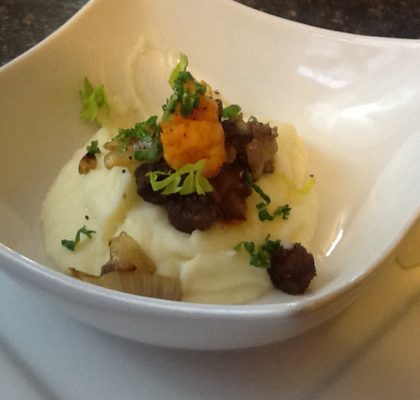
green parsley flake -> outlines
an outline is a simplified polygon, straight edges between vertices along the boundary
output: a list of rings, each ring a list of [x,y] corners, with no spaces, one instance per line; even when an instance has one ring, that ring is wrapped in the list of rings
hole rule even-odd
[[[90,145],[86,147],[87,153],[87,154],[91,155],[100,154],[101,152],[98,145],[98,140],[94,140],[92,141],[91,141]]]
[[[249,186],[261,197],[263,201],[257,204],[256,207],[258,210],[258,214],[260,221],[267,221],[265,220],[271,221],[275,219],[276,217],[280,217],[284,220],[288,219],[291,209],[291,207],[287,204],[279,206],[275,209],[273,213],[270,213],[266,207],[271,203],[271,198],[263,191],[261,187],[254,182],[250,173],[246,171],[245,176],[246,180]]]
[[[65,239],[61,240],[61,244],[69,250],[71,251],[75,251],[76,247],[79,243],[81,238],[81,234],[85,234],[88,238],[92,238],[92,234],[97,232],[90,230],[89,230],[84,226],[78,230],[75,236],[75,240],[67,240]]]
[[[241,114],[241,108],[239,105],[233,104],[223,108],[222,113],[222,119],[226,120],[230,119],[234,119],[238,118]]]
[[[153,162],[161,158],[162,154],[162,146],[160,138],[160,128],[157,122],[157,116],[153,116],[145,121],[137,123],[133,128],[125,129],[120,129],[118,134],[112,139],[119,142],[120,142],[120,151],[122,152],[126,151],[129,144],[133,144],[134,154],[134,158],[139,161]]]
[[[235,251],[240,251],[242,247],[250,256],[250,265],[259,268],[270,268],[270,258],[273,253],[278,249],[279,249],[281,245],[279,240],[274,241],[269,239],[271,235],[268,235],[261,246],[257,247],[254,242],[247,241],[243,241],[237,244],[234,248]]]
[[[97,116],[100,109],[107,106],[107,100],[105,94],[104,85],[102,84],[95,88],[86,77],[84,80],[84,89],[80,91],[80,95],[82,102],[82,110],[80,116],[83,120],[93,121],[97,120]]]
[[[183,116],[188,116],[199,104],[200,97],[206,93],[206,86],[196,81],[189,71],[187,71],[188,61],[187,57],[181,53],[179,62],[172,72],[169,79],[169,83],[173,90],[173,94],[168,98],[166,103],[163,107],[164,113],[163,120],[168,120],[179,104],[180,107],[180,111]]]
[[[281,217],[285,220],[288,219],[291,209],[291,207],[287,204],[280,206],[277,207],[271,215],[267,208],[267,204],[263,203],[259,203],[258,205],[257,203],[257,208],[259,211],[259,218],[262,222],[266,220],[271,221],[275,219],[277,217]]]
[[[201,160],[193,164],[187,164],[174,172],[170,173],[159,171],[153,171],[148,173],[147,176],[149,177],[152,188],[155,191],[162,191],[162,195],[168,195],[178,193],[181,195],[186,195],[194,193],[201,195],[203,195],[207,192],[211,192],[213,189],[210,183],[204,175],[203,170],[207,160]]]

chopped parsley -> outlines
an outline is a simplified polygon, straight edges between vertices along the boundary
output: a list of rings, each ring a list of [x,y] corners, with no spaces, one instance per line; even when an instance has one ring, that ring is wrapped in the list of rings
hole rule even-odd
[[[182,195],[186,195],[194,193],[201,195],[203,195],[207,192],[211,192],[213,189],[210,183],[204,175],[203,172],[206,162],[205,160],[201,160],[193,164],[187,164],[172,173],[169,173],[161,171],[154,171],[147,173],[153,190],[156,191],[162,191],[162,195],[168,195],[178,193]]]
[[[98,145],[98,140],[94,140],[92,141],[91,141],[90,145],[89,145],[86,147],[87,153],[88,154],[92,156],[93,156],[96,154],[102,153],[101,152]]]
[[[65,239],[61,240],[61,244],[69,250],[71,251],[75,251],[77,245],[79,244],[81,237],[82,234],[86,235],[89,238],[91,238],[93,233],[97,233],[95,231],[86,229],[86,226],[84,226],[78,230],[75,236],[75,240],[67,240]]]
[[[82,110],[80,116],[83,120],[96,121],[98,112],[102,107],[107,107],[107,100],[105,94],[104,85],[102,84],[95,88],[86,77],[84,80],[84,86],[83,90],[80,90],[80,95],[82,102]]]
[[[288,219],[289,213],[290,215],[291,208],[288,204],[282,205],[277,207],[272,214],[267,210],[266,205],[264,205],[258,204],[257,207],[259,211],[259,218],[262,222],[266,220],[271,221],[275,219],[276,217],[280,217],[285,220]]]
[[[152,162],[161,158],[162,154],[162,145],[160,139],[160,128],[157,122],[157,116],[153,116],[145,121],[137,123],[134,127],[127,129],[120,129],[118,134],[112,140],[120,142],[120,151],[123,152],[127,150],[128,145],[132,144],[134,151],[134,158],[139,161],[145,161]]]
[[[200,97],[206,93],[206,86],[196,81],[189,71],[187,71],[188,63],[187,57],[183,54],[181,54],[177,65],[172,72],[169,79],[169,83],[173,90],[173,94],[168,98],[166,103],[163,107],[164,114],[163,116],[163,120],[168,120],[174,111],[179,104],[180,113],[184,116],[191,114],[194,108],[198,107],[199,103]]]
[[[223,108],[222,113],[222,119],[226,120],[230,119],[234,119],[238,118],[241,114],[241,108],[240,106],[235,104],[232,104],[228,106]]]
[[[268,235],[261,246],[257,246],[254,242],[250,241],[243,241],[237,244],[234,248],[235,251],[240,251],[242,247],[250,256],[250,265],[260,268],[270,268],[270,257],[281,245],[279,240],[270,240],[270,236]]]
[[[257,204],[256,207],[258,211],[258,214],[260,221],[273,221],[276,217],[280,217],[285,220],[288,219],[291,209],[291,207],[287,204],[279,206],[275,209],[273,213],[270,213],[267,207],[271,202],[271,198],[263,191],[261,187],[254,182],[250,173],[246,171],[245,176],[246,180],[249,186],[261,197],[263,201]]]

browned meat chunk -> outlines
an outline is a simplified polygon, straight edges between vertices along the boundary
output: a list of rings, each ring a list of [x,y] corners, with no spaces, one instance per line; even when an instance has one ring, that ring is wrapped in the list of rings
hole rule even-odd
[[[174,195],[169,197],[166,205],[168,214],[168,218],[170,222],[174,227],[183,232],[190,233],[195,229],[204,230],[209,228],[218,218],[219,214],[217,206],[213,198],[209,195],[204,195],[192,194],[190,195]]]
[[[228,161],[232,161],[236,158],[244,167],[250,171],[255,181],[259,179],[264,173],[269,173],[273,172],[274,166],[274,156],[278,149],[276,140],[277,134],[277,128],[271,128],[268,124],[264,124],[254,120],[246,122],[240,119],[229,120],[223,121],[223,126],[225,134],[225,140],[228,157]]]
[[[219,207],[221,219],[226,221],[235,220],[245,220],[246,204],[246,199],[252,193],[252,189],[247,183],[244,176],[245,170],[237,163],[232,164],[225,164],[218,175],[211,182],[214,189],[213,195]]]
[[[210,228],[211,225],[218,220],[223,220],[227,221],[236,220],[244,220],[246,209],[246,198],[251,194],[252,190],[246,182],[243,167],[237,163],[231,164],[225,164],[221,171],[216,178],[211,181],[213,187],[213,191],[204,195],[193,194],[189,195],[172,194],[168,196],[154,191],[151,186],[149,177],[147,176],[148,172],[154,171],[171,172],[170,167],[163,161],[152,163],[145,163],[141,165],[136,169],[135,173],[137,188],[137,192],[145,201],[165,206],[168,213],[168,219],[175,228],[184,232],[191,232],[196,229],[204,230]]]
[[[316,271],[313,257],[301,244],[295,243],[292,248],[288,249],[281,246],[272,252],[270,260],[270,267],[268,271],[272,282],[275,287],[289,294],[302,294],[307,288],[312,279],[316,275]]]
[[[162,195],[160,191],[154,191],[151,186],[149,176],[148,178],[147,173],[154,171],[170,172],[171,170],[169,166],[163,161],[159,161],[154,163],[144,163],[139,166],[135,171],[135,175],[137,187],[137,193],[146,201],[151,203],[160,205],[165,204],[168,196]]]

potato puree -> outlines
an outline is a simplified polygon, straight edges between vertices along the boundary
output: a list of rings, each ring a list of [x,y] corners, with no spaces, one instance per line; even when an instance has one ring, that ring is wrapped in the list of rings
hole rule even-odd
[[[258,183],[271,198],[273,207],[287,203],[293,208],[287,221],[277,217],[274,221],[259,221],[255,206],[261,200],[254,192],[247,200],[248,209],[246,222],[231,224],[216,223],[207,231],[194,231],[191,235],[179,231],[170,225],[164,208],[143,201],[137,194],[132,172],[119,166],[107,171],[103,164],[103,151],[98,157],[98,167],[85,175],[78,174],[78,164],[86,150],[86,146],[76,151],[73,157],[62,169],[47,195],[43,208],[42,217],[46,249],[56,268],[66,273],[70,267],[99,276],[102,266],[109,258],[108,241],[123,230],[136,240],[155,263],[159,274],[180,277],[182,284],[183,300],[190,302],[236,304],[251,302],[269,291],[273,288],[266,270],[249,266],[249,255],[243,251],[237,252],[232,249],[239,241],[254,241],[258,244],[262,243],[267,234],[271,234],[271,238],[300,243],[307,247],[313,235],[317,221],[318,199],[314,188],[307,194],[301,190],[309,176],[307,156],[304,146],[291,125],[279,125],[278,148],[276,159],[275,173],[261,177]],[[90,240],[84,236],[74,253],[61,245],[61,239],[73,239],[76,232],[83,225],[96,232]],[[117,133],[102,127],[91,140],[98,140],[100,147]]]

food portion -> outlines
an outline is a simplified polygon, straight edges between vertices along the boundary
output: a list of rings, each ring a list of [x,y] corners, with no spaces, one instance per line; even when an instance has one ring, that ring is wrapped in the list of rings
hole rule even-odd
[[[86,146],[78,150],[60,172],[45,200],[42,216],[47,251],[59,269],[77,278],[100,286],[146,296],[200,303],[239,304],[252,302],[275,288],[290,294],[302,294],[316,274],[314,260],[308,249],[317,221],[318,201],[304,146],[293,127],[284,123],[273,127],[252,117],[245,119],[239,105],[224,105],[207,84],[197,81],[187,69],[188,59],[182,54],[169,79],[172,92],[163,107],[163,115],[153,115],[127,129],[101,128]],[[103,86],[95,87],[86,79],[82,98],[84,106],[82,117],[91,120],[108,105]]]

